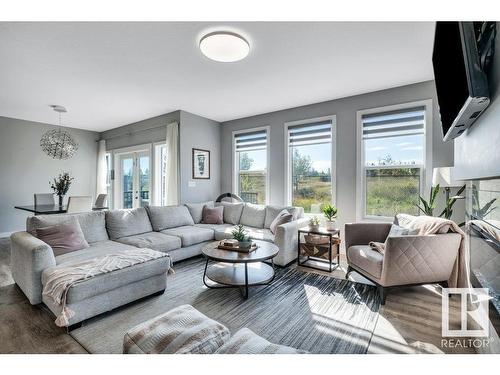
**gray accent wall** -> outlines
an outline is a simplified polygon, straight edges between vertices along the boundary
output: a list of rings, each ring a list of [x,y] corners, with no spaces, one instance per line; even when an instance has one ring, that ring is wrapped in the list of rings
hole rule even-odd
[[[220,194],[221,190],[221,126],[218,122],[184,111],[180,111],[180,197],[181,203],[194,202],[201,202],[209,200],[214,200]],[[192,179],[192,148],[210,150],[210,180]],[[195,186],[189,186],[190,182]]]
[[[33,205],[33,193],[50,193],[49,180],[61,173],[67,171],[75,178],[68,195],[90,195],[95,196],[96,180],[97,146],[98,133],[94,132],[70,128],[65,128],[79,144],[79,149],[73,158],[66,160],[56,160],[46,155],[41,149],[39,144],[42,133],[58,127],[52,125],[4,117],[0,117],[0,173],[1,177],[0,192],[0,235],[6,233],[25,229],[25,222],[30,213],[13,208],[17,205]]]
[[[490,105],[469,129],[459,137],[455,139],[455,177],[461,179],[476,179],[496,177],[500,176],[500,69],[500,37],[496,36],[495,55],[491,72],[489,79],[490,99]],[[500,22],[497,22],[497,30],[500,30]]]
[[[232,131],[265,126],[270,126],[270,144],[271,160],[269,168],[270,182],[270,204],[285,205],[285,175],[284,124],[288,122],[332,115],[336,115],[337,125],[337,177],[336,202],[339,209],[339,225],[356,220],[356,112],[360,110],[428,99],[433,99],[433,167],[453,165],[453,142],[443,143],[437,108],[437,101],[434,80],[420,83],[309,105],[245,118],[222,123],[221,157],[222,161],[221,172],[222,192],[230,192],[232,188]]]

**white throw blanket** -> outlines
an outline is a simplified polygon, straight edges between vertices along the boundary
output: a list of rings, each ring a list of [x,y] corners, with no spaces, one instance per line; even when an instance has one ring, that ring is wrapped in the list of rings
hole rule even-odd
[[[69,325],[69,319],[76,314],[66,306],[66,300],[67,294],[71,286],[88,279],[96,276],[129,267],[137,264],[164,257],[170,256],[164,253],[145,248],[142,249],[126,250],[122,252],[114,254],[110,254],[62,267],[57,267],[48,272],[43,272],[42,277],[43,290],[42,294],[50,298],[57,304],[62,306],[61,312],[55,322],[57,326],[62,327]]]
[[[458,233],[461,237],[461,240],[456,261],[449,279],[448,284],[450,288],[466,288],[470,287],[468,257],[466,253],[465,238],[465,234],[455,222],[442,218],[427,216],[414,216],[406,214],[398,214],[396,217],[399,226],[410,229],[418,229],[418,235],[442,234],[450,232]]]

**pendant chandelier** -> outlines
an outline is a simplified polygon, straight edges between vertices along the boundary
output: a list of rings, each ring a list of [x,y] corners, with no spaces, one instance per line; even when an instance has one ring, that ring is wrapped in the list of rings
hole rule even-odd
[[[63,106],[55,105],[51,105],[54,111],[58,112],[59,118],[59,128],[54,130],[47,131],[41,138],[40,145],[43,151],[49,156],[55,159],[68,159],[74,156],[74,155],[78,149],[78,144],[67,131],[63,130],[61,126],[61,113],[67,112]]]

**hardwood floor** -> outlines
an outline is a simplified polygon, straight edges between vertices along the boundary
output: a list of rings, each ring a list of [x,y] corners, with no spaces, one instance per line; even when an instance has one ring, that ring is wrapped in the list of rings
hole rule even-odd
[[[381,307],[377,324],[368,351],[370,353],[471,353],[475,351],[462,348],[457,349],[441,348],[441,299],[439,286],[430,285],[400,289],[390,293],[387,297],[386,305]],[[56,327],[53,322],[53,316],[39,305],[34,307],[29,303],[20,289],[14,284],[10,272],[10,248],[9,239],[0,239],[0,338],[0,353],[87,353],[85,349],[61,328]],[[302,267],[298,268],[304,271],[326,274],[332,277],[345,278],[345,259],[341,255],[341,267],[331,274]],[[458,301],[451,303],[450,321],[458,325]],[[349,276],[355,281],[369,283],[366,279],[354,273]]]

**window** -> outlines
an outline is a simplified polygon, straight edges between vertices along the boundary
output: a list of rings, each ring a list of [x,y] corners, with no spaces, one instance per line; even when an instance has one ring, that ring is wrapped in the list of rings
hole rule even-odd
[[[109,153],[106,153],[106,169],[107,167],[106,174],[106,182],[107,202],[107,206],[112,209],[112,193],[113,195],[112,186],[112,166],[111,153],[107,152]]]
[[[166,169],[167,156],[166,149],[166,144],[162,143],[163,144],[156,144],[155,147],[155,197],[155,204],[163,206],[166,205],[166,176],[167,178]]]
[[[358,218],[385,218],[392,217],[398,213],[405,213],[418,215],[418,203],[426,177],[426,155],[426,121],[428,117],[427,111],[430,105],[416,105],[412,103],[384,109],[364,111],[358,112],[358,131],[360,135],[360,141],[358,185],[361,196],[358,200]]]
[[[234,191],[246,202],[257,204],[266,204],[268,199],[268,132],[267,127],[244,132],[235,132],[233,136],[234,138],[233,146],[234,150]]]
[[[316,119],[291,123],[286,124],[288,156],[287,161],[287,173],[288,177],[287,198],[288,204],[304,208],[305,213],[319,214],[323,205],[334,202],[332,175],[335,176],[335,150],[334,143],[335,117]]]

